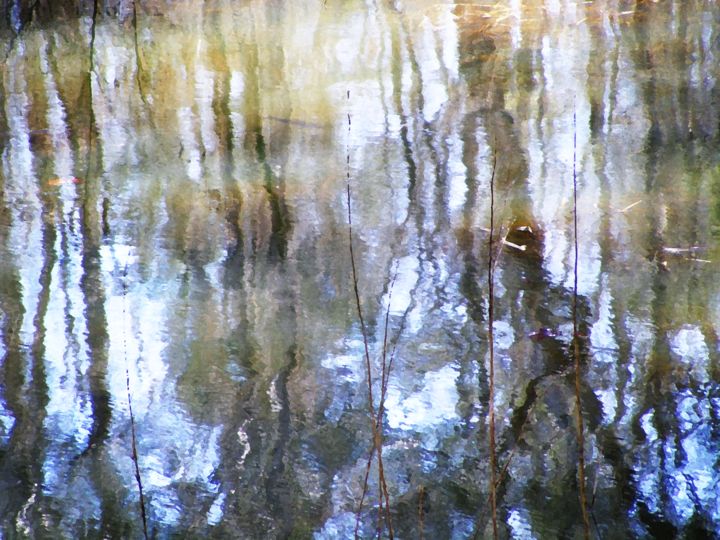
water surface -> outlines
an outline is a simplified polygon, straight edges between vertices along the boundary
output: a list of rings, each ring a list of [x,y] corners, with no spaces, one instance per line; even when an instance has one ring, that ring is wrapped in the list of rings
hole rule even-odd
[[[578,237],[577,283],[586,469],[593,538],[699,538],[720,536],[720,278],[720,72],[720,8],[713,2],[519,1],[496,3],[330,2],[180,2],[161,15],[148,5],[138,11],[136,33],[130,20],[79,18],[33,27],[4,42],[0,120],[0,535],[9,538],[140,538],[143,532],[132,454],[131,404],[149,532],[160,538],[352,538],[372,441],[362,333],[355,302],[348,237],[347,182],[350,178],[354,250],[360,299],[368,332],[377,405],[386,313],[392,366],[387,390],[383,456],[395,538],[490,538],[488,415],[488,277],[491,178],[495,164],[495,401],[499,467],[498,514],[501,538],[581,538],[572,319],[574,284],[573,169],[577,180]],[[377,536],[379,489],[374,461],[357,531],[362,538]]]

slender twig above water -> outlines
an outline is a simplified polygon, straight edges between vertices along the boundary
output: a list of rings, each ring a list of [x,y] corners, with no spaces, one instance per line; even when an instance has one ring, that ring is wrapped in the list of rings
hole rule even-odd
[[[127,355],[127,339],[126,332],[127,310],[126,306],[127,300],[127,263],[124,268],[122,283],[123,305],[123,348],[125,360],[126,388],[131,430],[131,457],[134,467],[134,473],[139,494],[139,502],[144,539],[148,539],[147,517],[143,486],[140,471],[137,447],[136,426],[132,405],[129,369]]]
[[[495,179],[497,152],[494,150],[492,171],[490,183],[490,231],[488,239],[488,265],[487,269],[488,287],[488,329],[489,363],[489,392],[488,403],[489,415],[488,420],[490,463],[490,501],[492,516],[493,538],[498,539],[497,509],[496,446],[495,436],[494,375],[494,332],[493,328],[494,318],[494,265],[493,248],[495,201]]]
[[[590,525],[585,484],[584,427],[581,398],[581,377],[580,354],[580,344],[577,309],[578,299],[578,231],[577,178],[576,162],[577,140],[576,113],[573,117],[573,230],[574,236],[573,291],[572,316],[573,322],[573,347],[575,374],[575,393],[577,441],[578,447],[578,479],[579,497],[583,522],[583,532],[585,540],[590,538]]]
[[[351,128],[351,116],[349,112],[347,116],[348,134],[348,145],[346,153],[346,186],[349,250],[352,273],[353,288],[356,307],[362,335],[366,372],[366,381],[368,389],[368,409],[370,414],[371,426],[372,445],[366,469],[360,503],[357,511],[354,535],[359,539],[359,530],[362,507],[368,487],[369,474],[373,458],[377,452],[378,462],[378,480],[380,488],[380,505],[378,531],[382,532],[382,521],[384,517],[390,539],[394,537],[390,511],[389,494],[386,481],[382,456],[382,422],[381,417],[384,406],[384,399],[389,373],[388,366],[386,362],[387,340],[387,334],[384,339],[381,380],[381,401],[376,414],[374,402],[372,368],[369,350],[369,338],[360,300],[357,268],[353,245],[350,160],[349,144]],[[389,315],[390,304],[388,304],[386,319]],[[350,100],[350,92],[347,90],[347,99]]]

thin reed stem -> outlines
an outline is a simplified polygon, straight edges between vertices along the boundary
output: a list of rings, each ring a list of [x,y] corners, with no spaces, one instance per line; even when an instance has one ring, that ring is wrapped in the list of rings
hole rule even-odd
[[[387,526],[389,539],[393,540],[394,536],[394,533],[390,511],[390,505],[389,494],[386,481],[382,456],[382,441],[381,438],[378,442],[378,471],[381,494],[380,499],[380,508],[381,514],[383,509],[383,497],[384,499],[384,512],[385,522]],[[382,530],[380,526],[378,530]]]
[[[528,419],[533,411],[537,402],[530,407],[527,415],[520,426],[518,432],[515,442],[505,463],[497,475],[496,486],[500,486],[506,476],[513,459],[518,449],[518,443],[525,426],[528,422]],[[481,523],[484,521],[485,513],[484,509],[476,521],[476,523]],[[475,533],[473,536],[473,540],[479,539],[477,527]],[[487,503],[489,506],[491,494],[488,494]]]
[[[397,265],[394,274],[388,290],[388,301],[385,316],[382,357],[381,362],[381,395],[376,418],[377,430],[382,433],[383,420],[385,409],[385,404],[390,370],[394,359],[397,342],[394,344],[389,362],[387,359],[389,328],[389,318],[394,286],[397,276]]]
[[[381,400],[376,414],[374,402],[372,368],[369,350],[369,342],[367,328],[363,314],[360,300],[357,268],[353,245],[350,160],[349,144],[351,128],[351,116],[348,112],[347,117],[348,144],[346,152],[346,188],[349,250],[352,274],[354,297],[363,341],[366,372],[366,381],[368,389],[368,408],[371,420],[371,426],[372,446],[365,474],[361,498],[356,517],[356,522],[354,534],[355,538],[359,538],[359,529],[363,503],[368,487],[369,474],[373,458],[376,451],[378,458],[378,481],[380,487],[378,525],[378,530],[382,531],[382,522],[383,516],[387,525],[390,540],[394,538],[390,509],[389,494],[385,477],[382,455],[382,412],[384,408],[384,399],[389,370],[386,361],[387,339],[387,320],[385,329],[386,333],[383,344],[383,351],[381,381]],[[350,101],[350,92],[347,90],[347,100]],[[390,316],[388,311],[386,319]]]
[[[382,355],[381,362],[381,394],[377,412],[376,422],[376,433],[378,437],[376,444],[378,455],[378,478],[381,489],[381,511],[383,496],[385,501],[385,517],[388,528],[388,534],[391,539],[394,537],[387,485],[384,473],[384,468],[382,454],[382,444],[383,420],[389,375],[395,349],[393,347],[393,354],[390,359],[390,364],[387,360],[390,309],[392,300],[392,294],[397,276],[397,266],[388,290],[388,302],[385,317]]]
[[[405,323],[410,308],[408,305],[401,319],[399,327],[390,353],[390,357],[387,363],[387,371],[386,371],[381,390],[381,406],[384,414],[385,407],[384,406],[387,393],[387,389],[389,381],[389,376],[392,370],[397,349],[399,338],[404,329]],[[392,293],[398,274],[397,264],[395,270],[389,289],[388,306],[388,310],[386,313],[386,322],[383,355],[385,359],[387,348],[387,338],[389,334],[387,322],[389,315],[389,311],[392,298]]]
[[[361,515],[365,497],[367,494],[369,477],[373,458],[374,458],[375,447],[374,444],[371,448],[368,458],[364,477],[363,484],[360,501],[358,507],[356,514],[356,521],[354,533],[355,539],[359,538],[359,530]]]
[[[127,263],[123,272],[122,288],[123,298],[123,347],[125,359],[126,383],[126,388],[131,428],[131,457],[134,467],[134,473],[139,494],[139,503],[142,521],[143,533],[145,540],[149,538],[148,533],[146,508],[145,503],[143,486],[141,478],[137,448],[137,442],[135,420],[133,411],[130,384],[129,368],[127,356],[127,342],[126,329],[127,311],[126,307],[127,299]]]
[[[348,226],[349,247],[354,293],[357,312],[360,324],[364,348],[364,353],[366,368],[366,380],[368,387],[368,405],[370,414],[373,419],[375,418],[375,413],[372,384],[372,373],[368,339],[366,326],[362,311],[360,300],[357,271],[353,246],[353,234],[350,179],[350,156],[348,151],[347,158],[347,204]],[[350,130],[351,120],[348,113],[348,131]]]
[[[488,400],[489,416],[489,428],[490,474],[490,501],[492,516],[493,538],[497,540],[498,536],[497,511],[497,485],[496,470],[497,464],[495,432],[494,379],[494,331],[493,327],[494,317],[494,275],[493,252],[494,218],[495,207],[494,194],[497,152],[494,150],[492,171],[490,183],[490,230],[488,242],[488,265],[487,269],[488,283],[488,329],[489,351],[489,396]]]
[[[577,141],[576,112],[573,117],[573,219],[574,241],[574,271],[572,312],[573,324],[573,345],[575,376],[575,402],[576,406],[578,457],[578,475],[579,497],[583,522],[583,535],[586,540],[590,538],[590,522],[588,512],[585,479],[584,432],[581,397],[581,378],[580,349],[577,308],[578,302],[578,221],[576,157]]]
[[[378,417],[381,418],[386,394],[389,377],[389,365],[386,361],[387,357],[389,329],[389,320],[393,289],[398,275],[397,262],[388,291],[388,303],[385,315],[383,344],[382,359],[381,395],[380,406],[381,411],[379,412]],[[393,357],[394,355],[394,349],[393,347]]]

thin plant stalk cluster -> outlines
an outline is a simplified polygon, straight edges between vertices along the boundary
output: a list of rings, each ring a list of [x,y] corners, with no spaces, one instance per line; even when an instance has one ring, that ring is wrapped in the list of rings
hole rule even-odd
[[[494,271],[500,255],[495,256],[495,188],[497,155],[494,151],[490,184],[490,214],[487,273],[488,287],[488,386],[489,390],[488,405],[488,439],[490,462],[490,487],[488,499],[491,513],[493,537],[495,540],[499,537],[497,511],[497,489],[505,476],[516,449],[514,447],[498,476],[497,450],[496,446],[494,344]],[[574,391],[576,415],[576,434],[578,449],[578,464],[577,471],[579,491],[579,501],[583,523],[583,536],[586,540],[590,539],[590,522],[586,488],[584,424],[582,413],[581,390],[581,363],[580,338],[577,309],[578,301],[578,261],[579,255],[577,189],[577,139],[576,114],[573,114],[573,171],[572,178],[573,200],[573,229],[574,241],[572,317],[573,327],[572,351],[574,362]],[[474,538],[479,537],[482,518],[477,523]],[[498,243],[502,246],[504,238]]]
[[[360,299],[358,274],[353,243],[352,198],[349,145],[352,121],[349,112],[347,118],[348,144],[346,154],[346,192],[349,250],[354,298],[363,341],[368,397],[368,411],[371,418],[371,428],[372,444],[364,477],[362,492],[356,515],[355,538],[359,538],[362,509],[368,489],[368,484],[372,463],[376,455],[378,464],[379,506],[377,532],[379,538],[386,526],[390,540],[394,537],[387,484],[383,462],[383,420],[388,381],[395,352],[395,346],[388,360],[388,338],[390,307],[392,291],[397,275],[397,270],[388,289],[388,303],[385,315],[380,378],[380,400],[376,410],[373,391],[374,380],[367,327]],[[495,314],[494,289],[494,271],[500,255],[495,256],[495,184],[498,152],[494,151],[490,184],[490,215],[487,270],[488,290],[488,434],[490,477],[489,502],[491,514],[493,540],[499,538],[497,507],[497,490],[505,475],[514,454],[514,448],[498,476],[496,429],[495,392],[494,323]],[[573,297],[572,304],[574,375],[576,422],[578,453],[578,471],[579,500],[583,524],[583,538],[590,539],[590,522],[585,484],[584,429],[581,398],[581,359],[577,308],[578,302],[578,252],[577,161],[577,137],[576,116],[574,112],[573,117],[573,171],[572,175],[574,252],[573,271]],[[421,486],[418,507],[419,531],[423,538],[424,519],[423,506],[424,489]],[[504,238],[498,242],[501,247],[505,242]],[[476,527],[475,537],[480,533]],[[350,101],[350,91],[346,99]]]
[[[355,303],[362,335],[368,394],[368,410],[371,420],[371,429],[372,443],[364,477],[362,493],[357,511],[354,535],[356,539],[360,537],[360,523],[364,501],[367,494],[369,477],[373,460],[377,455],[379,495],[379,508],[377,530],[379,538],[386,527],[390,540],[394,538],[389,495],[384,469],[382,449],[383,445],[383,420],[389,377],[395,353],[395,346],[388,359],[389,316],[393,288],[397,274],[396,270],[389,288],[387,309],[385,314],[383,344],[381,360],[380,387],[380,398],[377,410],[375,406],[373,388],[374,381],[367,326],[364,317],[360,299],[357,268],[353,245],[353,224],[352,219],[350,158],[349,143],[351,128],[351,114],[347,113],[348,135],[348,146],[346,154],[346,186],[349,250]],[[350,100],[350,92],[347,90],[347,99]]]

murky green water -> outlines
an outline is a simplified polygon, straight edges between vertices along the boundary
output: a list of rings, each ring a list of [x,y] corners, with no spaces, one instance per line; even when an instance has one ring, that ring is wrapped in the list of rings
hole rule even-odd
[[[92,33],[91,19],[60,22],[4,42],[0,118],[0,538],[140,538],[144,534],[132,456],[131,399],[149,533],[160,538],[353,538],[372,439],[361,329],[355,305],[349,249],[346,182],[349,160],[354,244],[361,302],[369,336],[377,407],[386,312],[389,316],[388,360],[393,359],[387,392],[383,452],[394,538],[490,538],[488,415],[488,238],[492,168],[495,158],[495,226],[504,240],[495,269],[495,401],[499,469],[498,515],[501,538],[581,538],[572,313],[574,276],[573,161],[578,180],[578,305],[586,469],[593,538],[711,538],[720,534],[720,6],[703,1],[595,2],[509,0],[501,3],[329,2],[181,2],[163,15],[141,8],[137,24],[102,21]],[[374,460],[357,533],[363,538],[377,536],[379,489]]]

